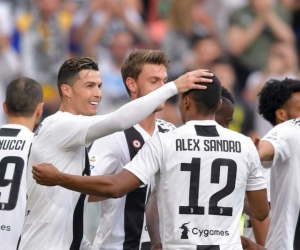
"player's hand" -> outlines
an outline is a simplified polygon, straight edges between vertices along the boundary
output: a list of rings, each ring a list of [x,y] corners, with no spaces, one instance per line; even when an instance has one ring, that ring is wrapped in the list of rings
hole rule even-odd
[[[35,163],[32,170],[33,178],[34,179],[37,181],[35,182],[41,185],[52,186],[54,186],[58,184],[57,182],[58,178],[58,177],[60,173],[58,169],[56,167],[49,163],[44,163],[38,164],[40,163]]]
[[[208,87],[201,85],[197,84],[195,84],[200,82],[205,83],[211,83],[212,81],[213,74],[203,69],[197,69],[199,70],[192,71],[185,74],[176,79],[174,82],[177,88],[179,93],[183,93],[189,91],[187,90],[196,89],[205,89]]]
[[[254,146],[255,144],[256,149],[258,149],[260,141],[260,138],[256,136],[253,140]]]
[[[162,250],[163,248],[162,249],[162,244],[161,243],[157,243],[155,244],[151,244],[151,250]]]
[[[243,249],[246,250],[267,250],[267,249],[260,245],[243,236],[241,236],[241,240]]]

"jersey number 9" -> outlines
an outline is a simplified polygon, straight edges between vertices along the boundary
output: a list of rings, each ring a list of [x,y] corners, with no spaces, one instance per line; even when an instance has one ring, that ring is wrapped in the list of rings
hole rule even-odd
[[[24,160],[20,157],[13,156],[9,156],[3,158],[0,162],[0,210],[13,210],[16,206],[18,198],[19,192],[22,176],[24,165]]]

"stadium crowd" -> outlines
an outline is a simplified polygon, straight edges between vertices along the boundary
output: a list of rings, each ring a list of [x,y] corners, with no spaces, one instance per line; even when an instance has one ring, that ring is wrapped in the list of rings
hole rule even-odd
[[[103,96],[97,114],[105,114],[115,110],[130,101],[121,71],[124,60],[134,49],[164,50],[170,62],[167,69],[167,82],[172,81],[189,71],[200,69],[208,69],[218,77],[221,83],[234,97],[234,112],[229,128],[253,139],[257,137],[262,138],[274,126],[257,112],[259,105],[258,94],[269,80],[274,79],[281,81],[286,78],[299,79],[300,75],[300,3],[296,0],[149,0],[0,0],[0,102],[4,102],[7,85],[14,79],[21,76],[33,78],[42,85],[44,96],[44,110],[42,120],[47,117],[56,113],[60,106],[61,99],[57,90],[57,75],[62,64],[68,59],[74,57],[92,57],[98,64],[102,84],[101,89]],[[164,109],[157,113],[157,117],[178,126],[182,125],[178,104],[179,100],[178,96],[173,96],[166,101]],[[93,242],[99,222],[95,219],[99,209],[90,204],[85,214],[88,226],[85,235]],[[0,111],[0,126],[7,123],[6,115]]]

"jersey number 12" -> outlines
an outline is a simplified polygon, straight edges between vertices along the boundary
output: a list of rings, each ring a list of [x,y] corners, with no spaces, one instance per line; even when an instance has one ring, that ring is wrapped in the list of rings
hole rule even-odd
[[[208,214],[213,215],[228,216],[232,216],[232,207],[224,207],[218,206],[218,202],[225,197],[229,195],[233,192],[235,188],[237,168],[236,162],[230,159],[217,158],[212,162],[211,171],[211,183],[219,183],[221,166],[228,166],[228,174],[226,186],[221,190],[212,195],[209,200],[209,209]],[[189,206],[179,206],[179,214],[193,214],[204,215],[204,206],[198,206],[199,189],[200,181],[201,158],[192,158],[192,163],[181,163],[181,171],[191,171],[190,178],[189,203]]]

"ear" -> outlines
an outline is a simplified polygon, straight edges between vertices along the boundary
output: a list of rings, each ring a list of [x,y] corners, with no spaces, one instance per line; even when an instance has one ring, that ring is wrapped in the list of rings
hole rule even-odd
[[[70,86],[66,84],[62,84],[61,87],[61,89],[63,96],[70,98],[72,93],[72,90],[71,86]]]
[[[131,94],[132,93],[137,93],[137,85],[134,79],[130,77],[127,78],[125,83]]]
[[[277,109],[275,112],[276,118],[279,122],[284,122],[288,120],[287,111],[283,108],[279,108],[281,109]]]
[[[223,100],[222,102],[222,98],[221,97],[218,103],[218,106],[216,112],[221,108]]]
[[[186,110],[190,108],[192,101],[192,100],[189,95],[187,95],[183,98],[182,102],[183,100],[183,105]]]
[[[8,116],[8,112],[5,100],[3,103],[3,110],[6,116],[7,114]]]
[[[39,103],[36,109],[36,116],[37,118],[41,118],[43,113],[43,109],[44,103]]]

